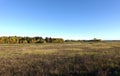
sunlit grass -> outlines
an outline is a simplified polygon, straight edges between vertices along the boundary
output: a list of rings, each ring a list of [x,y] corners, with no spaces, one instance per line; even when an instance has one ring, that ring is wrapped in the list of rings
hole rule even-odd
[[[0,76],[100,76],[119,76],[120,74],[120,43],[118,42],[98,42],[100,43],[92,42],[83,42],[81,43],[72,43],[54,44],[0,44]]]

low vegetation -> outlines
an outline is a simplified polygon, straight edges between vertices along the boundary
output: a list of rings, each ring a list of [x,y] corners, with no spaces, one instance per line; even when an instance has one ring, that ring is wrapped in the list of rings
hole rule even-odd
[[[37,44],[0,44],[0,76],[120,76],[120,42],[73,42],[69,42],[65,43],[55,43]]]

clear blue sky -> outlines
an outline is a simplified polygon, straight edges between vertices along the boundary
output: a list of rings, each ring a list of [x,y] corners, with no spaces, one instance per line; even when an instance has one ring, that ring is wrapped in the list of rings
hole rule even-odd
[[[52,37],[61,37],[67,39],[91,39],[95,37],[95,38],[108,39],[120,39],[120,0],[0,0],[0,36],[16,36],[14,35],[21,36],[33,36]]]

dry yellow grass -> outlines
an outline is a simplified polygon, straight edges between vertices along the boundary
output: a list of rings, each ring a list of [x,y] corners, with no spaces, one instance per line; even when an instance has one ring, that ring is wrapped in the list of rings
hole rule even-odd
[[[99,76],[101,73],[101,76],[119,76],[120,74],[120,42],[98,42],[100,43],[92,42],[85,42],[79,43],[75,42],[77,43],[70,43],[52,44],[0,44],[0,76]]]

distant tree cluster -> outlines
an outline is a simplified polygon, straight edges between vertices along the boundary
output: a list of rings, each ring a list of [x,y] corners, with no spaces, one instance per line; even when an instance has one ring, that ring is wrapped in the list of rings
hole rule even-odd
[[[91,40],[65,40],[65,42],[102,42],[102,40],[101,39],[97,39],[95,38]]]
[[[101,42],[103,40],[95,38],[93,40],[89,40],[89,42]]]
[[[61,38],[50,38],[46,37],[44,40],[42,37],[24,37],[12,36],[8,36],[10,37],[2,36],[4,37],[0,37],[0,43],[2,44],[6,43],[4,44],[14,44],[27,43],[62,43],[65,41]]]
[[[64,39],[60,38],[50,38],[46,37],[45,40],[47,43],[63,43],[64,41]]]

